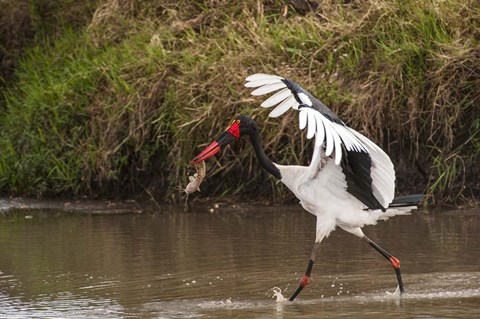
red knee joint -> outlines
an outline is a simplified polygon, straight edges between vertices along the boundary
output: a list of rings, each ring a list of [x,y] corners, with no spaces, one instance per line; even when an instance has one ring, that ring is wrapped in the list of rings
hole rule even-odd
[[[396,258],[392,256],[392,257],[389,258],[389,260],[395,269],[399,269],[400,267],[400,261]]]
[[[303,288],[304,287],[310,282],[310,277],[305,275],[304,275],[300,282],[300,284]]]

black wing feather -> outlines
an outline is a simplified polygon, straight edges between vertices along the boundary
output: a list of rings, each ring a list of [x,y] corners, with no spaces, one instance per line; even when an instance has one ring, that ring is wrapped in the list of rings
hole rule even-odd
[[[382,206],[373,194],[372,187],[371,168],[372,164],[370,154],[363,152],[348,151],[343,147],[343,154],[341,164],[342,170],[345,175],[347,184],[347,191],[368,207],[371,209],[380,209],[385,212],[386,208]]]
[[[307,91],[302,88],[299,84],[291,80],[287,79],[283,79],[282,81],[293,94],[296,100],[299,104],[303,104],[303,106],[307,106],[312,108],[320,112],[326,117],[333,122],[343,125],[345,125],[343,121],[329,108],[319,100],[312,95]],[[311,106],[305,105],[299,96],[299,93],[303,93],[311,100],[312,104]]]

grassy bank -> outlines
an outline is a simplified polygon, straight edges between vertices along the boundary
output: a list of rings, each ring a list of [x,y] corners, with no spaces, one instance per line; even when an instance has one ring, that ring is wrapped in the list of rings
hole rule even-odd
[[[298,10],[282,1],[250,1],[235,3],[228,1],[159,1],[108,0],[94,6],[84,5],[84,22],[61,17],[54,28],[41,29],[36,41],[27,41],[0,99],[0,188],[4,193],[43,196],[129,196],[133,194],[147,194],[158,199],[176,199],[178,186],[186,183],[186,163],[200,150],[199,145],[210,142],[236,113],[244,113],[255,117],[261,124],[267,154],[280,163],[307,163],[311,154],[309,147],[292,121],[297,121],[293,113],[278,119],[266,119],[267,111],[258,108],[260,100],[251,98],[242,83],[247,75],[259,72],[273,73],[294,79],[338,113],[350,126],[366,134],[388,151],[397,167],[398,192],[428,192],[435,204],[464,202],[480,197],[478,155],[480,151],[480,12],[477,1],[390,1],[374,0],[335,4],[324,3],[314,11]],[[290,194],[261,171],[246,143],[240,142],[206,165],[208,177],[202,189],[205,194],[289,200]]]

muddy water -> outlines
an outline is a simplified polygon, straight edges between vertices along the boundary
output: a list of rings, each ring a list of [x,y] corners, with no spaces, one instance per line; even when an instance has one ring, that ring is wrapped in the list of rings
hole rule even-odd
[[[286,297],[294,290],[305,269],[314,236],[315,219],[297,207],[231,209],[225,206],[212,214],[202,211],[185,213],[179,209],[159,209],[153,213],[92,214],[88,211],[71,213],[56,209],[16,209],[0,212],[0,318],[318,318],[322,317],[389,318],[478,318],[480,303],[480,211],[418,212],[411,216],[398,217],[364,229],[365,233],[401,260],[406,294],[400,297],[393,295],[397,282],[391,266],[367,244],[339,229],[323,242],[313,272],[312,282],[293,303],[277,303],[273,298],[273,287],[279,287]]]

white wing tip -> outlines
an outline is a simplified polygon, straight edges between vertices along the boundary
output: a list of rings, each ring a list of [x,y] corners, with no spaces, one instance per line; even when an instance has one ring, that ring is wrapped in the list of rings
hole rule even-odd
[[[246,81],[250,82],[251,81],[256,81],[258,80],[271,78],[274,79],[282,79],[284,78],[274,75],[273,75],[262,73],[257,73],[252,75],[251,75],[246,78]]]

